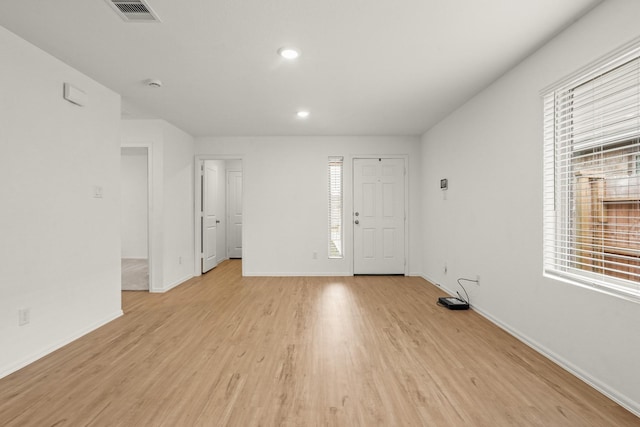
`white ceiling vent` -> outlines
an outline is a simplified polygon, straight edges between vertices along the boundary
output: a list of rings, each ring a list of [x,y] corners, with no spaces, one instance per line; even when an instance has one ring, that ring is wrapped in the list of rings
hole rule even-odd
[[[107,2],[125,22],[160,22],[158,15],[152,10],[145,0],[106,0]]]

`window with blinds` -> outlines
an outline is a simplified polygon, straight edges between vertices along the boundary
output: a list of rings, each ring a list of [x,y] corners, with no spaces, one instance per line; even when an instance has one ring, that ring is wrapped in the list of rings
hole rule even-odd
[[[640,44],[636,43],[612,56],[578,76],[544,94],[544,266],[546,274],[610,293],[640,301]]]
[[[329,228],[328,243],[329,245],[328,250],[329,258],[343,258],[343,162],[343,157],[329,157],[328,166],[328,218]]]

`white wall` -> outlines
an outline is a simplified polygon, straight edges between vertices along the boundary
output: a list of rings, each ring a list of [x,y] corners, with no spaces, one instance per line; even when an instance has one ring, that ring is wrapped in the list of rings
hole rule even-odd
[[[193,169],[194,140],[190,135],[163,120],[123,120],[121,141],[124,146],[149,144],[151,148],[152,182],[150,261],[151,277],[150,292],[164,292],[178,285],[193,276],[194,256],[194,196]]]
[[[120,302],[120,165],[119,131],[120,97],[116,94],[0,27],[0,51],[2,55],[2,73],[0,77],[0,234],[0,378],[122,314]],[[69,82],[86,92],[89,102],[82,108],[62,99],[63,82]],[[28,325],[18,327],[18,308],[30,308],[31,320]],[[93,198],[95,185],[103,188],[103,198]]]
[[[177,286],[194,275],[194,171],[194,138],[176,127],[162,120],[164,140],[164,158],[163,162],[164,176],[164,249],[164,290]]]
[[[421,265],[420,246],[420,138],[408,137],[247,137],[243,138],[197,138],[196,143],[196,155],[237,157],[243,159],[243,274],[248,275],[347,275],[352,273],[351,237],[351,157],[359,155],[409,155],[409,161],[409,269],[410,273],[419,274]],[[327,226],[327,156],[345,156],[344,182],[346,255],[344,259],[328,259]],[[318,253],[317,260],[312,258],[313,251]]]
[[[148,214],[147,210],[148,200],[147,169],[147,148],[122,148],[121,153],[121,228],[122,232],[121,257],[132,259],[148,259]]]
[[[228,160],[224,163],[226,163],[226,169],[228,172],[231,171],[242,171],[242,161],[240,160]]]
[[[424,271],[427,278],[452,290],[456,289],[456,278],[481,276],[481,286],[468,284],[467,289],[476,308],[597,386],[635,412],[640,413],[640,371],[637,367],[640,350],[640,306],[634,303],[542,277],[542,180],[543,163],[542,106],[540,90],[632,39],[640,35],[637,19],[640,14],[640,2],[612,0],[604,3],[440,123],[423,136],[423,154],[424,200],[422,219],[424,226]],[[445,201],[438,183],[441,178],[450,179]],[[449,271],[446,275],[442,269],[446,262]]]

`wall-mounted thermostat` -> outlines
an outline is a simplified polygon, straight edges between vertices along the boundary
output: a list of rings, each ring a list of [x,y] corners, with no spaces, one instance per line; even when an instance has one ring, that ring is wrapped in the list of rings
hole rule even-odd
[[[440,188],[443,190],[447,190],[448,188],[448,180],[446,179],[441,179],[440,182]]]

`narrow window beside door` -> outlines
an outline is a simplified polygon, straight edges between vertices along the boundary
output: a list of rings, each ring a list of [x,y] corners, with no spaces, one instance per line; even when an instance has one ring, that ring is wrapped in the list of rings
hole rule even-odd
[[[328,166],[328,211],[329,233],[329,246],[328,248],[329,258],[343,258],[343,228],[342,223],[343,211],[343,188],[342,184],[343,172],[343,157],[329,157]]]

